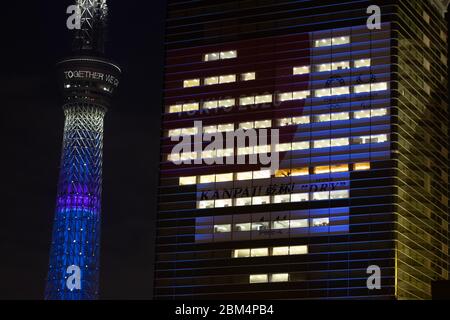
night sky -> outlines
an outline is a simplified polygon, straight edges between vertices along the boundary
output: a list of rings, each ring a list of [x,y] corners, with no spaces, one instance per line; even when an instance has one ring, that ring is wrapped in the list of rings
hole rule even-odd
[[[0,75],[2,145],[3,170],[4,174],[0,231],[0,299],[43,299],[48,262],[64,121],[63,111],[59,102],[54,66],[57,61],[70,54],[71,34],[66,28],[66,7],[74,2],[70,0],[54,1],[6,1],[1,9],[8,28],[2,28],[2,64]],[[153,257],[159,153],[159,142],[162,96],[165,1],[109,0],[110,16],[109,41],[107,55],[120,64],[124,72],[115,103],[106,116],[105,130],[100,297],[104,299],[148,299],[152,297]]]

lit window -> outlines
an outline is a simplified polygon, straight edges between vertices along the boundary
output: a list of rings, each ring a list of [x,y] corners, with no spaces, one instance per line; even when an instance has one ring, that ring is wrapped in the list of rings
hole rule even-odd
[[[321,114],[323,115],[319,115],[315,116],[315,122],[330,122],[331,120],[331,115],[329,114]]]
[[[194,135],[197,134],[198,130],[197,126],[192,128],[186,128],[182,129],[181,135],[182,134],[184,136]]]
[[[314,148],[329,148],[331,145],[331,143],[330,139],[326,139],[324,140],[320,140],[314,141]]]
[[[274,202],[275,204],[284,203],[289,203],[290,201],[290,195],[278,195],[274,196]]]
[[[332,70],[332,64],[330,63],[323,63],[325,64],[320,64],[316,66],[317,73],[318,72],[328,72]]]
[[[272,274],[270,277],[270,282],[288,282],[289,280],[289,274],[287,273],[282,273],[278,274]]]
[[[427,47],[430,47],[431,46],[431,42],[429,38],[424,34],[423,35],[423,41]]]
[[[183,84],[183,87],[186,88],[195,87],[200,86],[200,79],[192,79],[188,80],[185,80]]]
[[[179,185],[192,185],[196,184],[196,176],[192,176],[190,177],[180,177],[179,180]]]
[[[350,117],[348,112],[342,112],[340,113],[332,113],[331,116],[331,121],[348,120]]]
[[[354,63],[354,67],[357,68],[370,67],[371,65],[371,59],[362,59],[358,60],[355,60]]]
[[[232,123],[230,124],[224,124],[218,125],[218,131],[221,132],[230,132],[234,131],[234,124]]]
[[[270,103],[271,103],[273,98],[272,95],[260,95],[255,97],[255,104]]]
[[[265,222],[262,221],[258,222],[253,222],[252,225],[252,230],[255,231],[259,231],[268,230],[269,228],[269,222]]]
[[[269,249],[267,248],[258,248],[256,249],[251,249],[251,257],[260,257],[269,256]]]
[[[233,50],[232,51],[228,51],[222,52],[220,54],[220,59],[224,60],[226,59],[230,59],[237,58],[237,51]]]
[[[293,70],[293,74],[296,75],[301,75],[310,73],[310,67],[308,66],[303,66],[301,67],[294,67]]]
[[[316,219],[312,219],[312,227],[318,227],[329,226],[329,218],[314,218]]]
[[[270,202],[270,196],[260,196],[256,197],[253,197],[252,200],[252,205],[262,205],[269,204]]]
[[[219,200],[216,200],[215,203],[215,208],[219,208],[230,207],[232,206],[232,199],[223,199]]]
[[[235,227],[235,231],[238,232],[246,232],[251,230],[251,223],[239,223],[241,224],[236,224]]]
[[[236,198],[235,201],[235,206],[250,206],[252,203],[252,198],[250,197],[246,197],[248,198]]]
[[[220,76],[219,80],[220,84],[224,84],[229,83],[236,82],[236,75],[223,75],[225,76]]]
[[[267,179],[271,177],[271,171],[269,170],[263,170],[259,171],[254,171],[253,174],[253,179]]]
[[[291,176],[295,177],[296,176],[300,176],[309,175],[309,168],[295,168],[291,170]]]
[[[282,170],[277,170],[275,173],[275,177],[289,177],[291,174],[291,170],[287,169],[280,169]]]
[[[331,38],[327,38],[327,39],[316,40],[315,43],[315,47],[320,47],[331,46],[332,44],[332,40]]]
[[[218,53],[213,53],[205,54],[204,57],[204,61],[206,62],[211,61],[215,61],[220,59],[220,53],[216,52]]]
[[[217,150],[217,157],[222,158],[226,157],[230,157],[234,156],[234,149],[232,148],[228,149],[223,149]]]
[[[371,168],[371,166],[369,162],[365,163],[355,163],[354,165],[354,169],[355,171],[359,171],[370,170]]]
[[[385,82],[381,82],[383,83],[373,83],[369,85],[370,84],[355,85],[354,87],[354,91],[356,94],[361,93],[374,92],[387,90],[387,83]]]
[[[217,133],[217,126],[207,126],[203,128],[203,132],[206,133],[210,134],[215,133]]]
[[[219,84],[219,77],[215,76],[211,77],[208,77],[204,79],[204,83],[206,86]]]
[[[235,258],[246,258],[250,257],[250,249],[235,249],[237,250],[233,250],[233,254],[232,257]]]
[[[348,61],[341,61],[343,62],[338,62],[332,63],[332,70],[341,70],[350,69],[350,62]]]
[[[270,120],[263,120],[259,121],[255,121],[255,123],[254,128],[257,129],[266,128],[270,128],[272,125],[272,121]]]
[[[278,144],[276,147],[276,152],[287,152],[292,150],[292,146],[291,143],[286,143],[282,144]]]
[[[343,36],[339,37],[336,37],[332,38],[332,44],[333,46],[338,45],[342,45],[350,43],[350,37],[348,36]]]
[[[328,191],[324,192],[316,192],[312,194],[312,200],[316,201],[323,200],[328,200],[330,196]]]
[[[272,222],[272,229],[274,230],[289,229],[289,225],[290,221],[288,220],[280,220]]]
[[[241,80],[244,81],[251,81],[256,79],[256,75],[255,72],[250,72],[248,73],[243,73],[241,76]]]
[[[253,96],[249,96],[251,97],[244,97],[240,98],[240,105],[243,106],[255,104],[255,97]]]
[[[199,182],[200,184],[213,183],[215,182],[215,175],[205,175],[200,177],[200,182]]]
[[[305,124],[309,124],[310,122],[310,117],[308,116],[303,116],[299,117],[293,117],[292,119],[292,123],[298,125]]]
[[[268,275],[266,274],[261,274],[257,275],[250,275],[249,281],[251,284],[260,283],[268,283]]]
[[[309,141],[306,141],[302,142],[293,142],[292,145],[292,149],[293,151],[298,150],[306,150],[310,148],[310,143]]]
[[[295,194],[291,194],[291,202],[302,202],[309,201],[309,194],[307,193],[297,193]]]
[[[275,256],[284,256],[289,255],[289,247],[285,246],[287,247],[274,247],[272,250],[272,255]]]
[[[203,109],[213,109],[218,108],[218,101],[207,101],[203,103]]]
[[[202,158],[205,159],[211,159],[216,157],[217,152],[213,150],[209,150],[207,151],[203,151],[202,154]]]
[[[353,117],[355,118],[353,119],[357,119],[370,118],[371,116],[371,111],[369,110],[363,110],[359,111],[355,111]]]
[[[279,94],[278,99],[280,102],[291,101],[293,99],[292,96],[292,92],[286,92],[288,93],[283,93]]]
[[[253,129],[254,125],[254,123],[252,122],[243,122],[245,123],[240,123],[240,129],[246,130]]]
[[[280,127],[289,126],[293,124],[292,122],[292,118],[283,118],[278,120],[278,124]]]
[[[290,227],[291,229],[300,228],[308,228],[309,226],[309,224],[308,219],[302,219],[298,220],[291,220],[290,223]]]
[[[215,225],[214,228],[214,233],[226,233],[231,232],[231,224],[223,224],[221,225]]]
[[[346,146],[350,144],[349,139],[350,138],[338,138],[336,139],[332,139],[331,142],[331,147],[333,147]]]
[[[335,173],[338,172],[348,172],[349,170],[349,166],[347,164],[343,164],[341,165],[333,165],[332,164],[331,169],[330,171]]]
[[[385,108],[381,108],[383,109],[373,109],[371,113],[371,117],[374,117],[383,116],[387,115],[387,109]]]
[[[199,103],[187,103],[189,104],[184,104],[183,107],[183,112],[185,112],[199,110]]]
[[[302,100],[308,98],[310,95],[310,91],[308,90],[304,90],[306,91],[301,91],[293,92],[293,100]]]
[[[315,91],[315,96],[319,98],[329,96],[331,96],[331,89],[329,88],[325,88],[327,89],[319,89]]]
[[[219,183],[233,181],[233,175],[232,173],[229,173],[225,174],[217,174],[216,177],[216,182]]]
[[[172,129],[174,130],[169,130],[168,135],[169,137],[173,137],[180,136],[181,134],[181,129]]]
[[[251,154],[255,153],[253,151],[253,147],[241,147],[236,151],[238,151],[238,155],[242,156]]]
[[[235,106],[235,99],[222,99],[224,100],[219,100],[219,105],[217,105],[221,108],[227,108]]]
[[[340,190],[336,191],[331,191],[330,194],[330,199],[342,199],[349,198],[349,191],[347,190]]]
[[[345,87],[335,87],[331,89],[331,95],[335,96],[337,95],[341,95],[350,94],[350,88],[347,86],[343,86]]]
[[[183,106],[181,105],[173,105],[169,107],[169,113],[173,113],[182,112],[182,110]]]
[[[292,255],[299,255],[308,254],[308,246],[304,245],[299,245],[301,246],[290,246],[289,249],[289,254]]]
[[[269,145],[264,145],[260,146],[255,146],[254,149],[254,153],[258,154],[265,153],[270,153],[271,149],[271,146]]]
[[[314,168],[314,173],[317,174],[325,174],[330,172],[330,167],[328,166],[319,166]]]
[[[200,201],[198,204],[198,208],[201,209],[207,209],[214,208],[214,200],[206,200],[204,201]]]

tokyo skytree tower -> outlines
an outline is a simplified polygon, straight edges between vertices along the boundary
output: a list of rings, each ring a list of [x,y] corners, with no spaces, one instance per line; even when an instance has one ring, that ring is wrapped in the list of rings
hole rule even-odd
[[[102,158],[104,117],[111,104],[112,96],[119,83],[120,68],[105,57],[105,42],[106,22],[108,11],[106,0],[77,0],[75,18],[79,22],[75,30],[72,55],[57,64],[58,81],[62,96],[65,121],[62,154],[55,212],[48,274],[44,298],[52,300],[89,300],[98,298],[100,245],[100,228],[102,185]]]

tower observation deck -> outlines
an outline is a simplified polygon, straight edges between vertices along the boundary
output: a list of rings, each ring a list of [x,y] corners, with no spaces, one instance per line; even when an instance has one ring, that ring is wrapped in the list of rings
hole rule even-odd
[[[72,51],[72,55],[57,63],[57,74],[65,117],[65,122],[58,188],[51,247],[49,268],[45,293],[45,298],[51,300],[90,300],[98,298],[100,245],[100,228],[102,185],[102,165],[104,116],[111,105],[113,94],[119,85],[120,67],[106,58],[104,49],[108,9],[105,0],[77,0],[76,4],[79,8],[81,28],[75,31]]]

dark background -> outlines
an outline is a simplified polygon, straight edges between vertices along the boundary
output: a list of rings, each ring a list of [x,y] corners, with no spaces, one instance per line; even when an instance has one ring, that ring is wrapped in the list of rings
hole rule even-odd
[[[0,299],[43,299],[48,262],[64,121],[63,111],[59,103],[54,66],[57,61],[70,53],[71,35],[66,26],[66,8],[73,0],[27,1],[6,1],[1,7],[0,38],[1,63],[0,70],[0,101],[2,135],[0,153],[3,165],[2,196],[0,216]],[[160,123],[162,96],[165,2],[161,0],[109,0],[110,18],[108,56],[120,64],[124,72],[115,104],[106,116],[105,131],[104,166],[100,295],[102,299],[148,299],[152,297],[154,230],[156,211],[156,188],[158,176]]]

